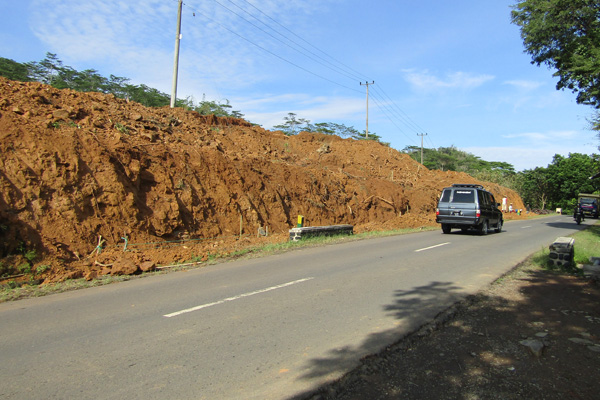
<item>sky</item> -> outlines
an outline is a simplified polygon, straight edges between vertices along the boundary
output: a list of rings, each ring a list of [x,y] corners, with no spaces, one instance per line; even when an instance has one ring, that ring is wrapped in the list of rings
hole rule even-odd
[[[331,122],[353,127],[362,132],[366,129],[368,88],[368,128],[399,151],[411,145],[432,148],[453,146],[487,160],[511,163],[517,171],[549,166],[555,154],[566,156],[570,153],[598,154],[599,138],[588,127],[594,111],[592,107],[576,104],[574,93],[556,90],[557,79],[547,67],[532,65],[530,55],[525,55],[519,28],[510,22],[511,5],[517,0],[423,0],[419,1],[395,0],[184,0],[182,11],[177,97],[228,102],[248,120],[269,129],[283,122],[290,112],[313,123]],[[20,62],[41,61],[47,52],[55,53],[64,64],[79,70],[94,69],[104,76],[128,77],[131,84],[145,84],[170,95],[173,77],[178,0],[1,0],[0,5],[0,56]]]

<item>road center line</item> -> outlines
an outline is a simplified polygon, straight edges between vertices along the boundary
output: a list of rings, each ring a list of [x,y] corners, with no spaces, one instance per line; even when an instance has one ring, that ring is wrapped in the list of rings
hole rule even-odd
[[[251,296],[263,293],[293,285],[308,281],[314,279],[314,277],[310,277],[301,279],[294,281],[251,292],[238,295],[214,302],[205,304],[190,308],[164,315],[164,317],[168,318],[177,316],[202,309],[232,301]]]
[[[416,250],[415,251],[415,252],[419,252],[432,249],[435,248],[450,244],[450,242],[445,242],[447,243],[444,243],[428,247]]]

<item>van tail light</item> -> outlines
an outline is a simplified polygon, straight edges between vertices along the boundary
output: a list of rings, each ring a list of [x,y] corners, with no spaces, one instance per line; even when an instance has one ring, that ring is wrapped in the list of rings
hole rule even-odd
[[[439,209],[436,209],[436,216],[439,216],[440,214]]]
[[[478,219],[481,215],[480,209],[477,209],[476,212],[476,216]]]

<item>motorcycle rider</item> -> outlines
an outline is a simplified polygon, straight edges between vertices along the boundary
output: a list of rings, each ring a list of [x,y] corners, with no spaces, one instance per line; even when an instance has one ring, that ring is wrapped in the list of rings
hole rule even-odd
[[[581,204],[582,203],[577,203],[574,213],[574,219],[577,220],[579,213],[581,221],[583,221],[585,218]]]

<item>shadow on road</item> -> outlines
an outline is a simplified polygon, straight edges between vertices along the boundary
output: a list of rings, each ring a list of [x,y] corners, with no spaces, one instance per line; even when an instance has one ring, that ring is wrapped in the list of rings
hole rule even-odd
[[[395,302],[383,308],[399,321],[400,328],[370,335],[359,347],[332,350],[327,357],[310,360],[309,370],[301,379],[309,379],[347,370],[356,365],[356,360],[362,357],[357,367],[337,381],[322,387],[317,391],[294,396],[293,399],[355,399],[488,398],[492,392],[495,398],[594,398],[600,390],[600,381],[593,378],[600,368],[600,357],[590,347],[600,346],[600,287],[592,285],[580,278],[548,271],[521,267],[513,271],[483,292],[460,302],[444,312],[438,314],[440,303],[459,301],[459,288],[444,282],[435,282],[406,291],[396,291]],[[544,346],[540,355],[535,356],[521,342],[528,339],[538,340]],[[421,317],[432,313],[428,320],[434,321],[424,325]],[[588,340],[587,344],[571,340],[574,338]]]
[[[545,224],[550,227],[558,229],[566,229],[573,230],[571,229],[581,230],[588,229],[592,225],[596,224],[597,220],[590,217],[586,217],[586,219],[578,226],[572,215],[562,215],[563,219],[559,221],[551,222],[546,222]]]
[[[388,330],[381,332],[370,334],[361,345],[355,348],[349,347],[340,348],[331,350],[327,357],[311,359],[308,367],[308,371],[300,378],[308,380],[346,371],[356,366],[359,359],[369,354],[376,353],[386,346],[397,341],[401,337],[417,329],[423,324],[436,316],[443,308],[442,304],[452,304],[465,296],[460,293],[461,288],[448,282],[433,282],[425,286],[416,287],[410,290],[397,290],[395,294],[396,301],[392,304],[385,306],[384,310],[398,320],[398,328]]]

